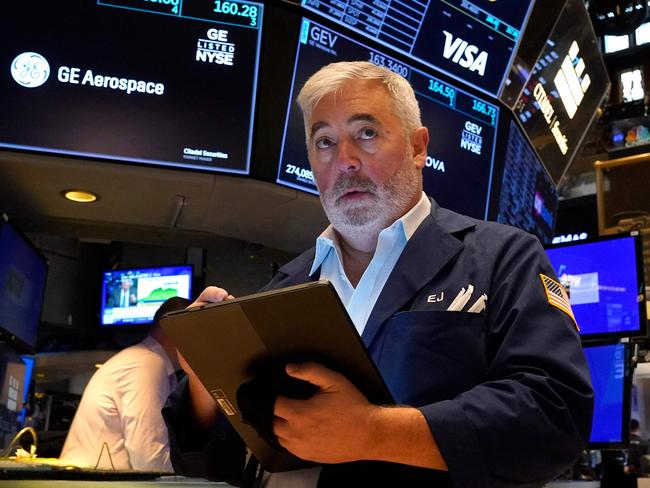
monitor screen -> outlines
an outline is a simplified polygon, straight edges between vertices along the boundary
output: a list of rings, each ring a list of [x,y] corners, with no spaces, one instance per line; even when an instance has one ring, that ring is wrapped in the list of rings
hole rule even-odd
[[[22,407],[18,414],[18,423],[21,427],[25,426],[25,422],[28,414],[28,409],[25,407],[29,405],[29,399],[30,393],[33,393],[30,388],[35,367],[35,355],[26,355],[24,354],[20,356],[22,361],[25,365],[25,372],[22,383],[23,387],[22,403]]]
[[[549,244],[553,237],[553,233],[558,204],[558,197],[555,185],[534,150],[530,146],[517,123],[511,120],[509,125],[509,129],[499,201],[497,221],[503,223],[515,226],[536,235],[543,244]]]
[[[630,48],[629,35],[622,35],[618,36],[610,35],[604,35],[604,51],[606,54],[620,51],[625,49]]]
[[[33,353],[36,349],[38,326],[39,326],[47,272],[47,261],[43,254],[20,232],[8,222],[0,218],[0,338],[22,352]]]
[[[638,100],[642,100],[646,97],[646,92],[644,84],[644,76],[641,68],[634,68],[619,72],[618,76],[620,89],[621,93],[621,97],[624,103],[632,102]]]
[[[392,1],[388,0],[365,1],[314,0],[302,0],[303,6],[426,65],[440,70],[475,87],[497,95],[502,85],[533,2],[529,0],[508,0],[496,2],[488,0],[434,0],[427,2],[411,0]]]
[[[181,266],[168,266],[153,268],[146,268],[106,271],[103,275],[101,314],[101,325],[108,326],[135,325],[151,323],[155,313],[165,300],[176,296],[191,299],[192,265],[183,265]]]
[[[635,30],[635,44],[640,45],[650,43],[650,22],[644,23]]]
[[[592,424],[592,429],[589,441],[589,449],[626,447],[629,437],[630,401],[631,377],[630,372],[630,346],[627,342],[614,344],[584,344],[583,347],[590,371],[591,379],[594,392],[594,410]]]
[[[570,303],[583,338],[623,337],[645,334],[646,327],[645,294],[643,275],[643,257],[640,235],[632,233],[593,241],[579,241],[547,248],[547,253],[560,281],[567,291]]]
[[[481,219],[486,218],[493,166],[499,111],[497,106],[445,82],[353,40],[346,36],[307,19],[303,19],[296,57],[293,80],[281,153],[277,182],[289,186],[313,193],[317,193],[307,156],[302,115],[295,101],[299,89],[309,77],[320,68],[332,62],[341,61],[366,60],[387,67],[408,79],[414,89],[422,114],[422,123],[430,129],[429,151],[424,172],[424,189],[441,205],[455,211]],[[461,197],[456,189],[461,185],[464,190]]]
[[[64,2],[11,2],[0,17],[0,30],[4,39],[0,46],[0,147],[167,166],[248,174],[249,168],[263,4],[245,1],[211,2],[195,0],[102,0],[90,1],[72,0]]]
[[[29,392],[29,386],[31,382],[34,370],[35,364],[35,355],[21,355],[21,359],[25,365],[24,385],[23,398],[23,404],[27,403]]]
[[[587,13],[584,0],[568,0],[516,105],[515,112],[539,156],[556,184],[560,181],[581,145],[608,90],[609,79],[596,38]]]

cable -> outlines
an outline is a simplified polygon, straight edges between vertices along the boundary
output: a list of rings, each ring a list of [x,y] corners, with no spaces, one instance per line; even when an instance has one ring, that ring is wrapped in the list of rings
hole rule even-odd
[[[37,446],[37,434],[34,428],[30,427],[24,427],[15,435],[9,444],[8,447],[3,450],[1,454],[2,457],[9,457],[13,448],[14,448],[24,433],[29,432],[32,436],[33,440],[32,445],[34,448],[34,453],[30,448],[30,452],[34,456],[36,452]]]
[[[93,469],[98,469],[99,464],[101,460],[104,449],[105,448],[108,455],[110,464],[113,471],[117,470],[116,469],[113,463],[112,458],[109,447],[107,443],[108,442],[103,442],[97,461],[97,462]]]

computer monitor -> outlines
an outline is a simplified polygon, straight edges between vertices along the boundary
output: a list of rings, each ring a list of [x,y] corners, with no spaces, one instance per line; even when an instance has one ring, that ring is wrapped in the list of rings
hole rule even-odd
[[[629,35],[624,35],[617,36],[611,35],[604,35],[604,50],[605,54],[613,53],[624,50],[630,47],[630,40]]]
[[[631,344],[618,342],[616,343],[585,343],[583,347],[590,371],[591,379],[594,391],[594,411],[592,423],[592,429],[588,445],[591,449],[612,448],[623,448],[628,446],[629,435],[631,385],[631,360],[630,356]]]
[[[47,261],[44,255],[32,244],[30,240],[8,221],[0,216],[0,341],[6,342],[18,352],[31,353],[35,352],[44,294],[47,271]]]
[[[29,399],[29,394],[34,392],[30,391],[35,364],[36,359],[35,355],[28,355],[24,354],[20,356],[22,361],[25,365],[25,372],[22,384],[23,384],[23,389],[22,402],[23,408],[19,411],[17,416],[19,425],[24,426],[27,414],[27,408],[25,408]]]
[[[650,42],[650,22],[645,22],[635,30],[635,45],[642,45]]]
[[[332,62],[365,60],[388,68],[404,77],[411,83],[420,106],[423,125],[428,127],[432,135],[428,149],[428,155],[423,172],[424,190],[442,206],[479,219],[486,218],[491,187],[500,108],[486,99],[411,66],[328,27],[308,19],[304,18],[299,39],[277,179],[278,183],[313,193],[318,193],[308,161],[302,115],[295,102],[298,91],[310,76],[322,67]]]
[[[580,241],[561,244],[547,248],[547,253],[560,281],[566,289],[583,340],[646,335],[646,313],[642,247],[640,234],[635,232],[587,241]]]
[[[518,124],[514,120],[510,120],[508,137],[503,165],[503,172],[498,203],[497,221],[523,229],[537,236],[542,244],[549,244],[552,240],[558,206],[558,194],[554,183],[538,156],[530,145]]]
[[[164,266],[152,268],[139,268],[107,271],[103,273],[101,309],[101,326],[121,326],[147,324],[152,322],[155,313],[163,302],[168,299],[177,296],[190,299],[192,290],[192,265],[183,265],[179,266]]]
[[[124,162],[245,174],[249,171],[264,4],[250,1],[191,1],[69,0],[65,2],[15,2],[6,6],[0,19],[2,38],[0,45],[0,147]]]

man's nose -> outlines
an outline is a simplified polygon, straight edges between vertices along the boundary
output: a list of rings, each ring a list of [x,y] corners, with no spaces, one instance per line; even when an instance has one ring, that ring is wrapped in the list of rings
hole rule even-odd
[[[336,164],[339,171],[343,172],[358,171],[360,167],[360,160],[358,154],[358,149],[353,142],[344,139],[337,144]]]

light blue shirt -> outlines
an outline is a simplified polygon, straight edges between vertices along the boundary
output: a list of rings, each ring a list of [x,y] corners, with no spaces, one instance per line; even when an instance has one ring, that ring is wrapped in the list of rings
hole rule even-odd
[[[360,335],[362,334],[369,316],[386,282],[408,241],[425,218],[431,213],[431,202],[423,192],[421,198],[417,204],[402,217],[380,232],[375,252],[367,268],[363,274],[356,288],[354,288],[345,273],[342,264],[341,251],[337,235],[332,225],[328,226],[322,234],[317,238],[315,257],[310,276],[317,272],[320,266],[320,279],[326,279],[332,283],[348,312]]]

